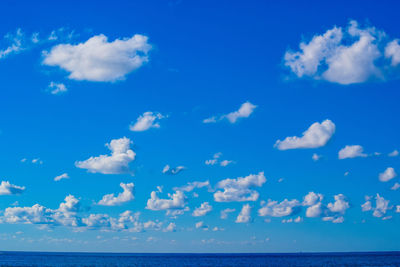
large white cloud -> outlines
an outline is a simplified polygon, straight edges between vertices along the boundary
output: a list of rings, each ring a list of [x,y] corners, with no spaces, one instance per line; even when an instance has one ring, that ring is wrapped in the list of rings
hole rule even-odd
[[[295,211],[296,213],[296,208],[300,206],[300,202],[298,200],[294,199],[290,201],[286,199],[281,202],[269,200],[268,201],[267,203],[263,203],[263,205],[258,211],[259,216],[261,216],[282,217],[292,215]]]
[[[338,153],[338,157],[339,159],[343,159],[359,157],[367,157],[368,155],[363,152],[364,150],[362,146],[358,145],[346,145],[345,147],[341,149]]]
[[[275,145],[279,150],[283,150],[303,148],[316,148],[324,146],[329,140],[335,132],[335,125],[332,121],[327,119],[320,123],[316,122],[311,125],[303,134],[303,136],[299,137],[295,136],[291,137],[287,137],[282,141],[280,140],[276,141]]]
[[[91,157],[84,161],[79,161],[75,162],[75,166],[79,168],[86,169],[90,172],[94,173],[111,174],[119,174],[129,172],[129,163],[134,160],[136,155],[134,151],[130,149],[131,139],[124,137],[119,139],[115,139],[106,145],[111,151],[111,155],[102,155],[95,157]]]
[[[346,201],[346,197],[342,194],[339,194],[334,196],[334,200],[336,200],[332,203],[328,203],[327,208],[328,208],[330,212],[344,214],[347,209],[350,208],[349,202]]]
[[[242,104],[238,110],[221,116],[213,116],[209,118],[203,120],[203,123],[214,123],[221,120],[226,119],[231,123],[235,123],[241,118],[245,118],[249,117],[257,106],[247,101]]]
[[[2,181],[0,185],[0,195],[11,195],[18,194],[22,193],[25,189],[25,187],[23,186],[19,186],[11,184],[9,181]]]
[[[148,61],[148,53],[152,46],[148,42],[148,37],[137,34],[130,38],[119,39],[109,42],[105,35],[101,34],[92,37],[85,42],[74,45],[72,44],[60,44],[55,46],[48,52],[44,52],[44,57],[43,64],[50,66],[57,66],[65,70],[70,73],[68,77],[75,80],[82,80],[106,82],[124,79],[127,74],[139,68]]]
[[[102,199],[98,202],[98,205],[110,206],[114,206],[119,205],[123,203],[128,202],[134,199],[133,191],[134,187],[134,183],[130,183],[124,184],[126,183],[120,183],[121,188],[122,186],[123,192],[118,194],[118,196],[113,195],[115,194],[110,194],[104,195]]]
[[[160,128],[160,124],[157,121],[166,117],[161,114],[156,112],[147,111],[149,112],[145,112],[137,118],[136,122],[131,124],[128,128],[132,131],[138,132],[145,131],[151,128]]]
[[[216,191],[214,194],[214,200],[217,202],[231,202],[235,201],[239,202],[246,201],[256,201],[260,194],[256,191],[249,188],[256,187],[261,187],[266,181],[263,171],[258,174],[251,174],[245,177],[241,177],[234,179],[226,179],[221,181],[217,184],[217,188],[222,188],[224,191]]]
[[[394,168],[390,167],[388,167],[384,172],[379,174],[379,180],[382,182],[387,182],[391,180],[397,176],[396,172],[395,172]]]
[[[251,208],[249,204],[244,204],[240,212],[237,217],[235,222],[238,223],[246,223],[250,222],[251,218]]]
[[[365,82],[371,78],[383,78],[390,65],[394,66],[398,64],[400,56],[399,47],[397,40],[387,43],[387,39],[384,32],[373,27],[361,28],[355,20],[349,22],[348,28],[334,27],[321,35],[316,35],[308,42],[300,42],[300,51],[287,51],[284,57],[284,64],[298,77],[309,77],[318,80],[324,80],[335,83],[344,84],[349,84]],[[386,46],[385,51],[382,50]]]
[[[204,216],[208,213],[212,211],[212,206],[207,202],[205,202],[201,204],[200,207],[196,208],[193,212],[192,215],[195,217],[199,217]]]

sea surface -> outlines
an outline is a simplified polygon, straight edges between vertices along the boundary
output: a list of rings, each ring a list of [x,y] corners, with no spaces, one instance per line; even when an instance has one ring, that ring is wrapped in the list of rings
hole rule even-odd
[[[0,252],[0,266],[400,266],[400,252],[379,252],[357,253],[312,253],[256,254],[151,254],[109,253],[65,253],[33,252]]]

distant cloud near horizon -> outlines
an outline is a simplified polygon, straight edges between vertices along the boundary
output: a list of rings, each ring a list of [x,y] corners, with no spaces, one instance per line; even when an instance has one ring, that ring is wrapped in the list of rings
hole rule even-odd
[[[320,147],[325,146],[327,142],[328,142],[335,132],[336,128],[335,124],[331,120],[327,119],[321,123],[315,122],[305,131],[301,137],[293,136],[287,137],[283,140],[277,140],[274,146],[280,150],[298,149],[305,148],[316,148]]]
[[[288,50],[284,56],[284,63],[298,78],[309,77],[316,80],[323,80],[344,85],[366,82],[372,78],[383,80],[389,75],[390,69],[396,67],[400,62],[400,47],[398,39],[388,42],[388,37],[384,32],[373,27],[369,27],[361,28],[357,21],[351,20],[347,28],[337,27],[335,26],[321,35],[315,34],[309,42],[300,42],[298,51],[294,51]]]

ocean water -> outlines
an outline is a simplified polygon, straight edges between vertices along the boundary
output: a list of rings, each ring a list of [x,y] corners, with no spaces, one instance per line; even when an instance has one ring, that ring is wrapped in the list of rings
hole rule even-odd
[[[59,253],[37,252],[0,252],[0,266],[400,266],[400,252],[338,253],[307,253],[263,254],[140,254],[118,253]]]

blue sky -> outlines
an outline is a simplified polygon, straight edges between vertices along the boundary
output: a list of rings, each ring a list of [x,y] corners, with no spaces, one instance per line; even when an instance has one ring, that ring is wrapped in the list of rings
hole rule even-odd
[[[5,1],[0,18],[0,112],[0,143],[3,152],[0,185],[0,250],[146,252],[277,252],[398,250],[400,235],[398,229],[400,206],[399,155],[399,123],[400,31],[397,24],[398,3],[336,1],[334,5],[311,0],[306,3],[242,1],[97,1],[58,3],[51,2]]]

